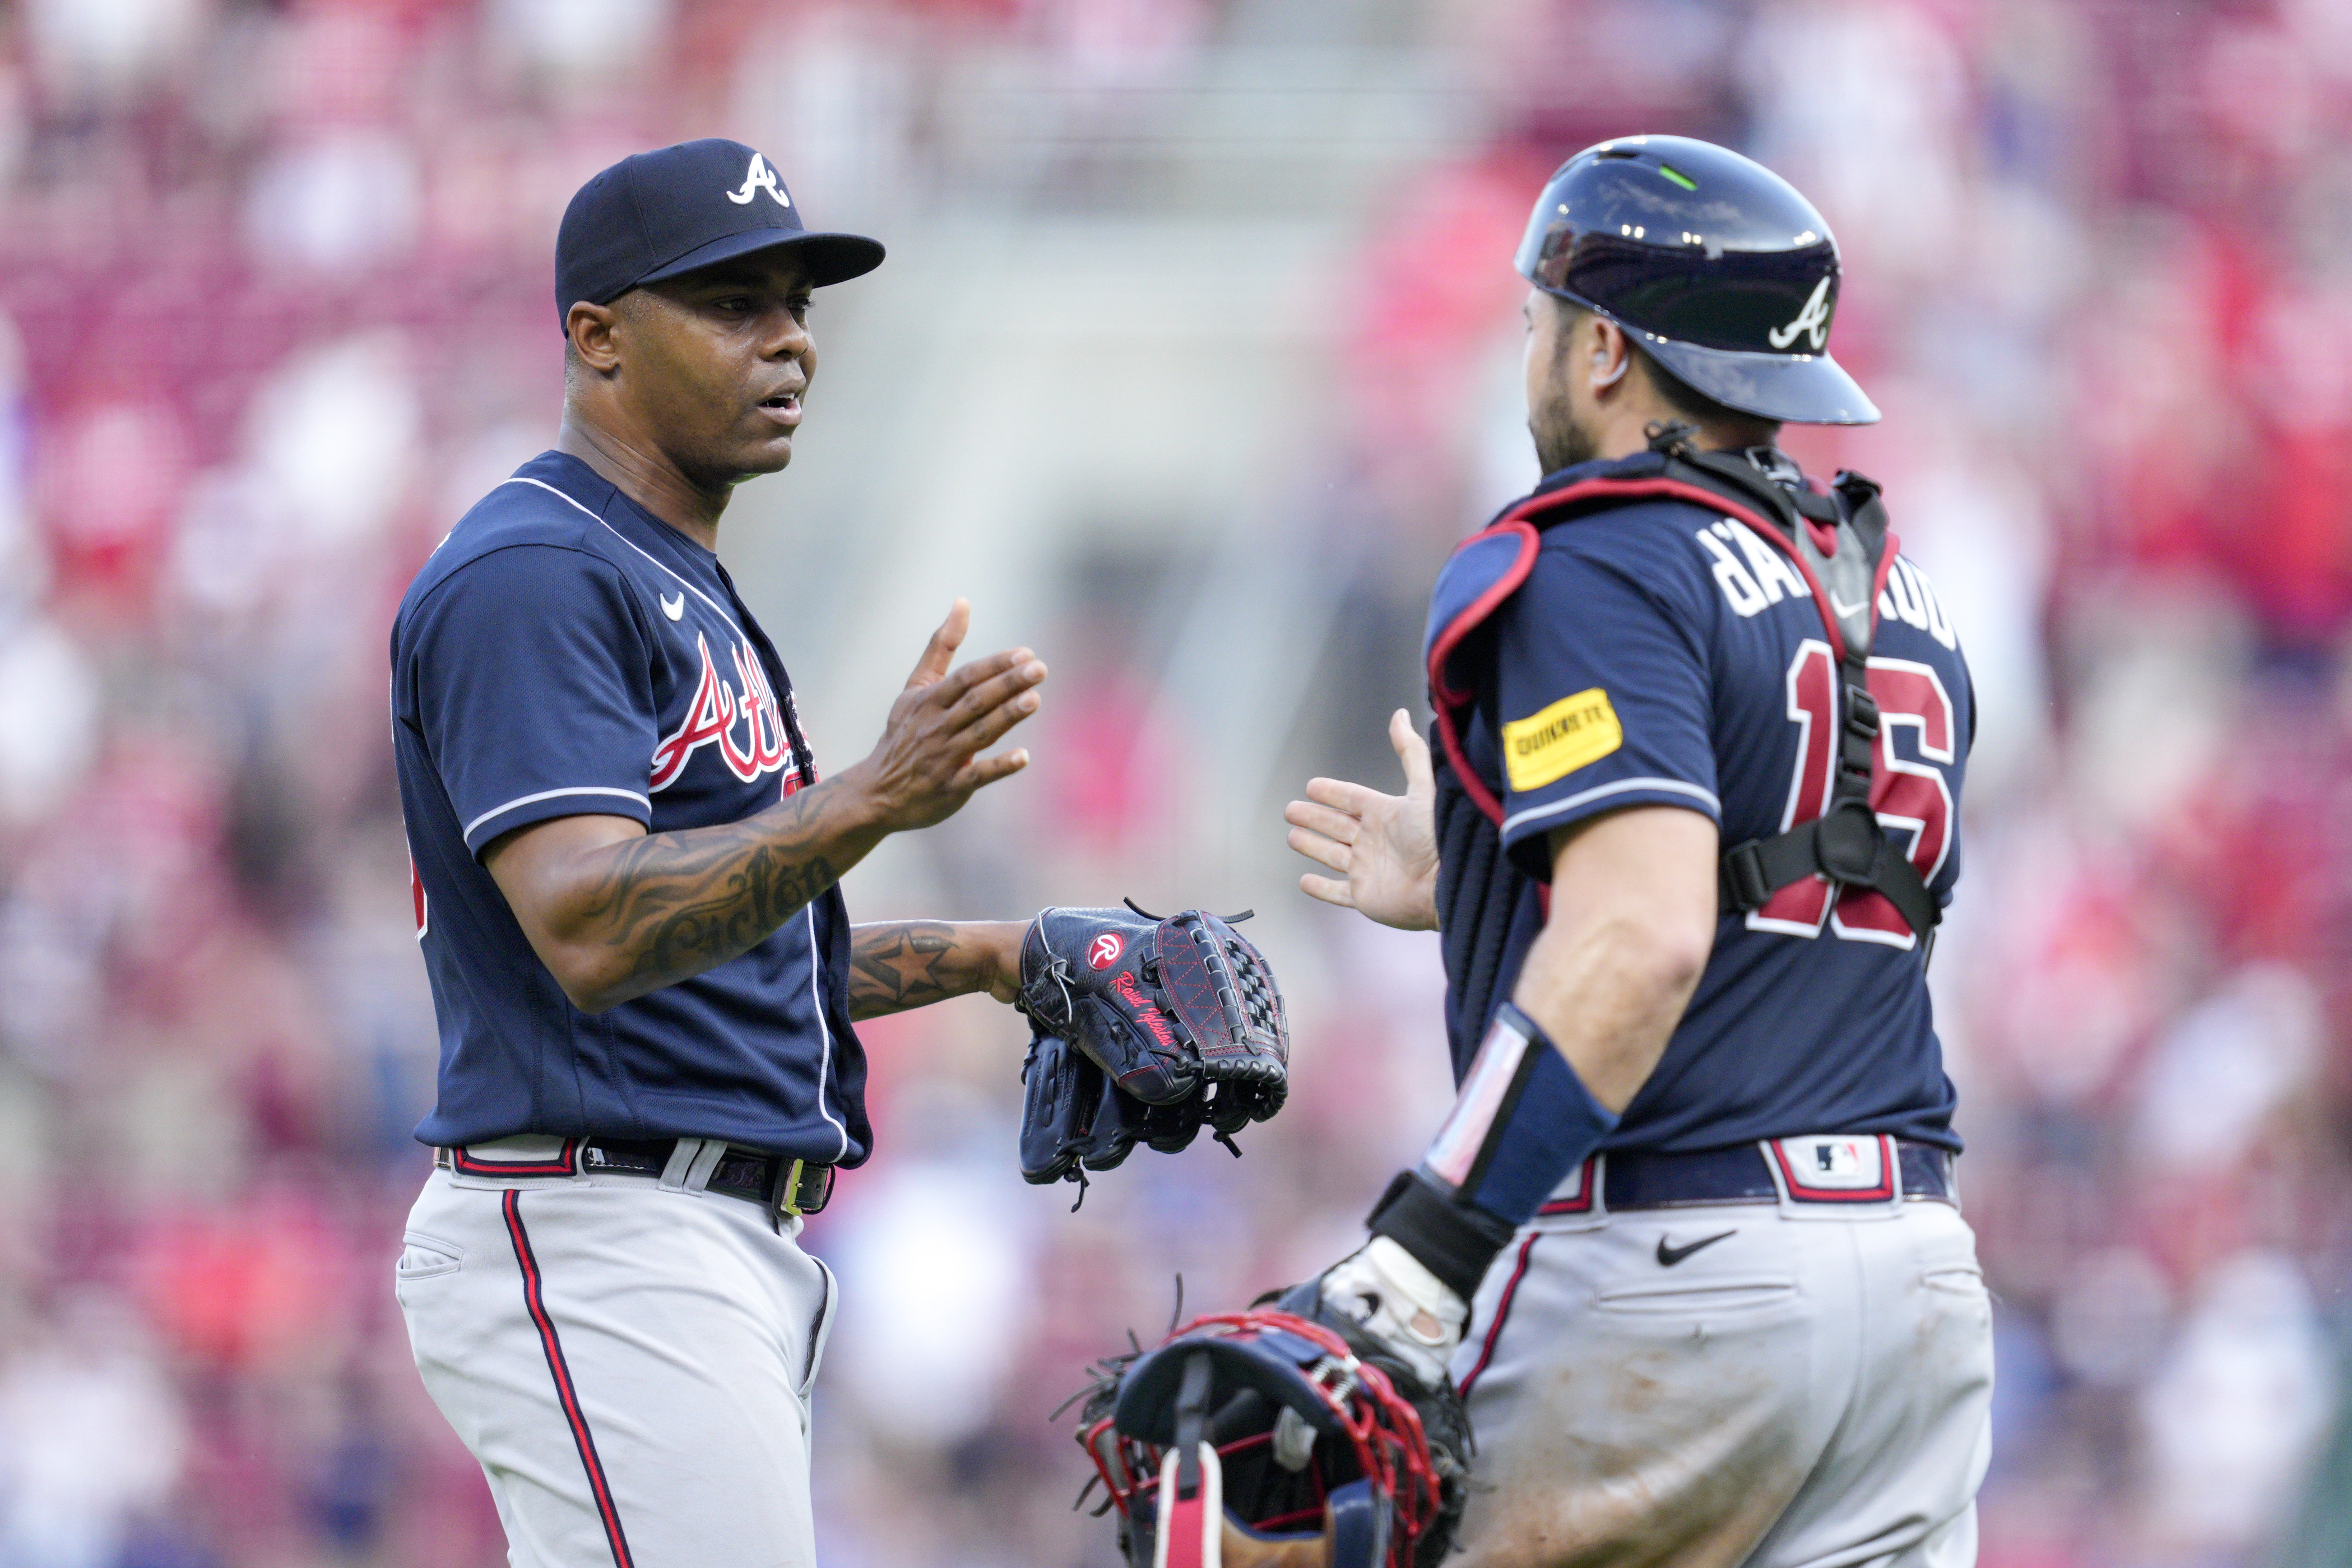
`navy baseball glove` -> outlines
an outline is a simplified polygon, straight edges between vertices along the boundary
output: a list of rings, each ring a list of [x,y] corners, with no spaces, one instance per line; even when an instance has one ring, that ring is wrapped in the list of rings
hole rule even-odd
[[[1139,1142],[1166,1153],[1185,1148],[1205,1124],[1227,1145],[1240,1127],[1275,1115],[1286,1100],[1288,1038],[1281,995],[1264,956],[1225,921],[1195,910],[1157,920],[1130,910],[1048,908],[1032,925],[1023,943],[1019,1006],[1033,1021],[1021,1146],[1024,1175],[1040,1184],[1115,1167]]]

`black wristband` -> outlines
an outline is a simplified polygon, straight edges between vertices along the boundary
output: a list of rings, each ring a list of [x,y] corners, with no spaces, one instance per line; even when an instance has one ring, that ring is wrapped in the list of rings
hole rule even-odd
[[[1366,1221],[1372,1234],[1393,1239],[1465,1303],[1471,1300],[1497,1254],[1513,1240],[1515,1226],[1479,1209],[1457,1202],[1416,1171],[1400,1172]]]

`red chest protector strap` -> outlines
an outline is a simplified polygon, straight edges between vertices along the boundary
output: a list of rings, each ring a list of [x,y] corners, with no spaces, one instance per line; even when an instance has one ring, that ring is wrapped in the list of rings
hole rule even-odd
[[[1476,692],[1448,668],[1453,653],[1523,584],[1534,565],[1541,531],[1596,507],[1656,496],[1688,500],[1741,521],[1790,558],[1808,585],[1841,671],[1842,716],[1832,790],[1822,816],[1780,834],[1736,846],[1722,856],[1720,891],[1727,910],[1759,909],[1781,889],[1814,875],[1884,894],[1922,939],[1940,921],[1940,909],[1910,858],[1885,834],[1870,805],[1880,728],[1879,710],[1866,681],[1878,600],[1897,552],[1875,483],[1858,474],[1840,474],[1833,498],[1790,492],[1740,456],[1696,450],[1689,442],[1690,426],[1670,424],[1653,439],[1651,450],[1606,474],[1528,498],[1457,549],[1456,560],[1475,550],[1512,553],[1495,576],[1433,630],[1428,645],[1428,671],[1438,733],[1453,773],[1482,813],[1499,826],[1503,805],[1469,763],[1461,739]]]

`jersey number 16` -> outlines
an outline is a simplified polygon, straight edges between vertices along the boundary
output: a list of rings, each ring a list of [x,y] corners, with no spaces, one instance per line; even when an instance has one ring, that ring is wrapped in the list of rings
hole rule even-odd
[[[1881,726],[1870,804],[1885,831],[1909,837],[1909,857],[1923,879],[1932,884],[1950,848],[1952,795],[1938,764],[1954,762],[1954,712],[1949,696],[1932,666],[1910,660],[1872,658],[1866,676],[1880,710]],[[1803,641],[1787,672],[1788,715],[1800,728],[1794,776],[1780,826],[1783,831],[1820,816],[1831,795],[1837,730],[1837,667],[1828,645],[1817,638]],[[1835,893],[1828,880],[1817,876],[1784,888],[1747,918],[1750,929],[1809,937],[1819,935],[1825,921],[1835,937],[1910,949],[1917,939],[1895,906],[1876,891],[1849,887]],[[1893,744],[1895,731],[1907,727],[1916,731],[1921,763],[1899,758]]]

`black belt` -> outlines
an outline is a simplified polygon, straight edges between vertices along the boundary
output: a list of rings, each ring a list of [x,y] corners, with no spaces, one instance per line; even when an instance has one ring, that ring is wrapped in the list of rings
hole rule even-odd
[[[1781,1191],[1762,1147],[1750,1143],[1719,1150],[1683,1153],[1636,1152],[1611,1152],[1598,1158],[1603,1173],[1600,1184],[1605,1207],[1612,1212],[1706,1204],[1779,1202]],[[1894,1142],[1902,1198],[1958,1202],[1952,1153],[1937,1146],[1902,1138]],[[1800,1203],[1822,1204],[1884,1202],[1887,1194],[1805,1188],[1801,1172],[1790,1183],[1790,1196]],[[1589,1200],[1554,1200],[1542,1212],[1555,1215],[1590,1208]]]
[[[703,1190],[760,1205],[772,1215],[804,1215],[820,1213],[830,1200],[835,1165],[742,1149],[730,1145],[713,1167]],[[569,1176],[585,1172],[660,1177],[667,1170],[678,1141],[674,1139],[599,1139],[566,1140],[561,1152],[543,1161],[516,1162],[485,1160],[462,1150],[436,1149],[436,1164],[466,1173],[504,1176]]]

